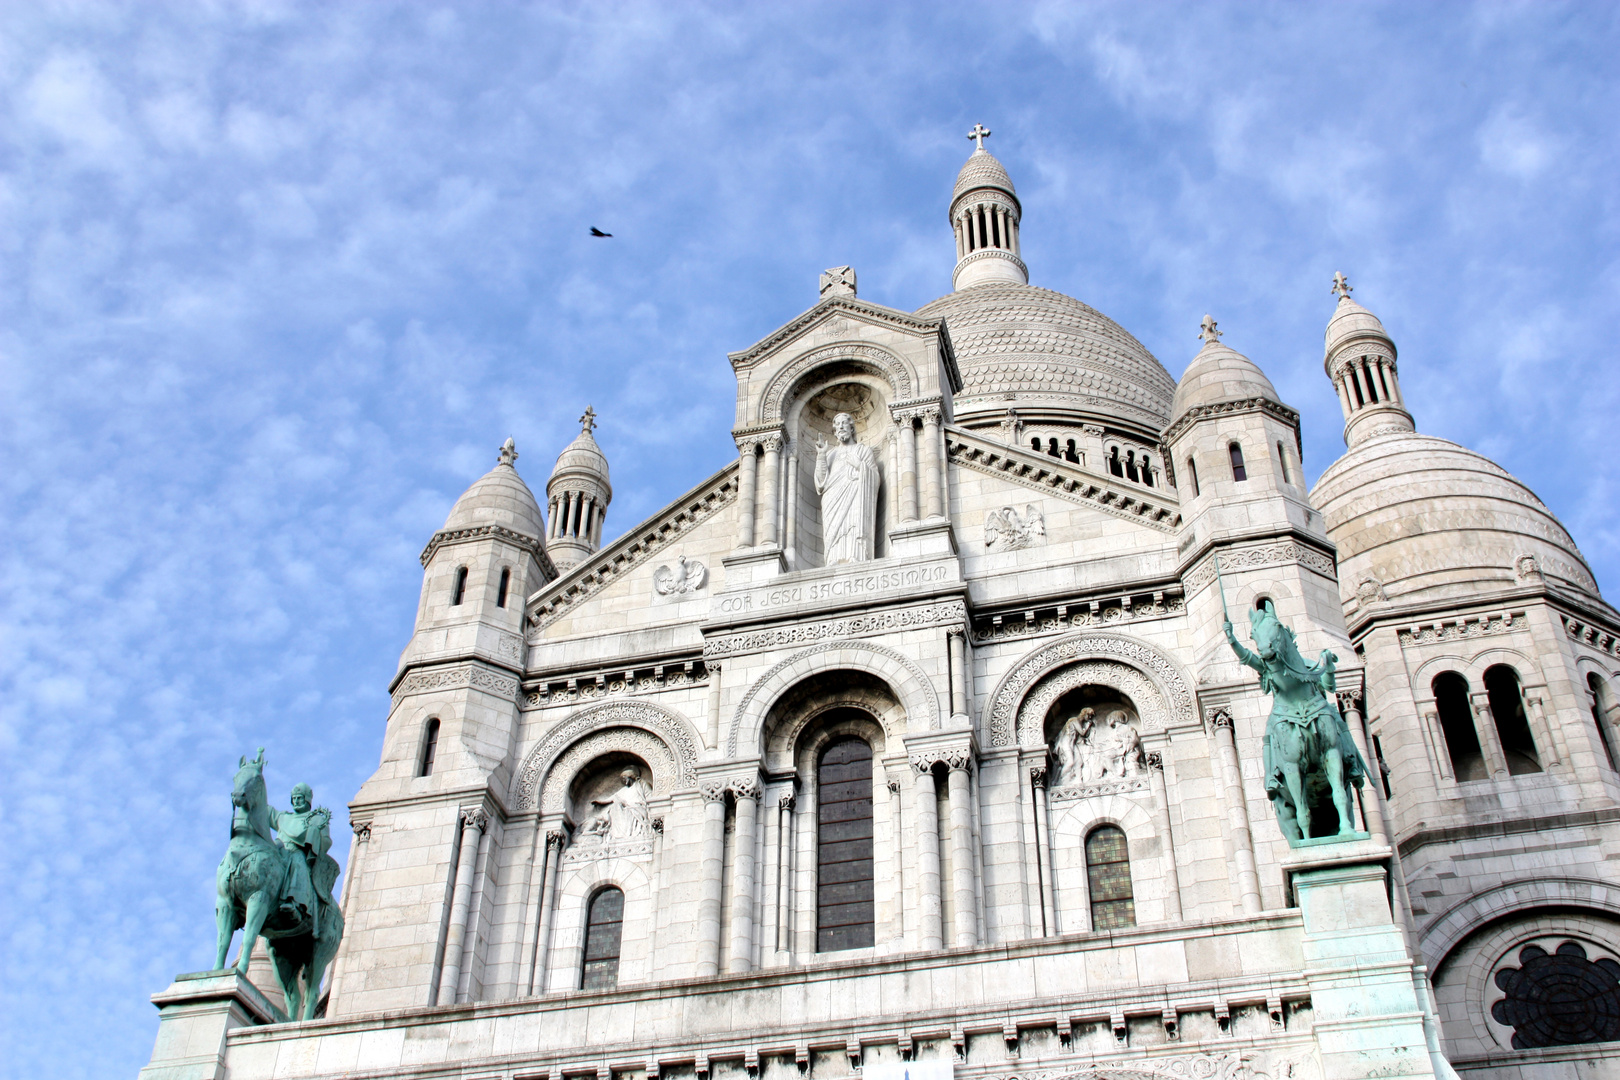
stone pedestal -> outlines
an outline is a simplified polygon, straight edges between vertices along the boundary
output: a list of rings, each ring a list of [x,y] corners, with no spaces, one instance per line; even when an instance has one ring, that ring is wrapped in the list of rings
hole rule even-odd
[[[1289,894],[1302,912],[1304,927],[1303,953],[1313,1009],[1313,1028],[1326,1080],[1360,1080],[1364,1078],[1432,1078],[1443,1061],[1431,1060],[1423,1009],[1414,984],[1414,965],[1392,907],[1389,872],[1393,853],[1387,845],[1360,839],[1333,844],[1317,844],[1292,851],[1284,862]]]
[[[237,1027],[284,1022],[285,1016],[251,983],[231,970],[201,972],[179,975],[171,986],[151,998],[160,1011],[160,1023],[152,1058],[139,1074],[140,1080],[222,1080],[227,1075],[225,1058],[227,1033]]]
[[[953,531],[948,521],[936,520],[917,523],[907,523],[892,528],[889,533],[890,558],[921,558],[957,555],[957,548]]]
[[[777,546],[755,548],[723,557],[722,562],[726,569],[726,579],[728,588],[738,587],[771,579],[786,572],[787,566],[783,551]]]

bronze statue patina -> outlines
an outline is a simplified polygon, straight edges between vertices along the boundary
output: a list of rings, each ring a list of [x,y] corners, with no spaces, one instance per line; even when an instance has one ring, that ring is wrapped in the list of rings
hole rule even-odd
[[[1259,672],[1262,690],[1272,695],[1273,703],[1262,745],[1265,788],[1277,814],[1281,830],[1291,844],[1310,838],[1312,793],[1327,785],[1337,816],[1336,837],[1357,835],[1349,787],[1361,788],[1367,770],[1344,719],[1329,696],[1335,689],[1336,654],[1323,649],[1317,664],[1308,663],[1298,651],[1293,632],[1279,621],[1269,603],[1249,613],[1255,651],[1250,651],[1237,640],[1229,617],[1223,620],[1224,633],[1240,661]]]
[[[244,929],[244,938],[235,969],[240,976],[247,972],[256,939],[263,936],[286,1001],[287,1016],[293,1020],[313,1018],[318,1003],[321,980],[340,943],[345,924],[331,891],[340,869],[329,853],[331,811],[313,806],[313,793],[305,783],[293,788],[291,811],[278,811],[269,806],[263,773],[264,751],[261,747],[255,760],[242,757],[232,790],[233,814],[230,845],[217,873],[216,921],[218,930],[216,969],[223,969],[235,930]]]

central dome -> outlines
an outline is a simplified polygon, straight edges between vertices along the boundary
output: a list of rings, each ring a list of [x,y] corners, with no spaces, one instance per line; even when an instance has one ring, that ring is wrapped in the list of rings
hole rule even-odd
[[[960,422],[999,420],[1010,407],[1033,418],[1056,412],[1101,422],[1119,422],[1155,435],[1169,422],[1176,383],[1161,363],[1135,338],[1116,323],[1084,303],[1057,292],[1033,286],[999,282],[966,288],[934,301],[915,312],[920,318],[945,319],[965,386],[955,399],[955,413]]]

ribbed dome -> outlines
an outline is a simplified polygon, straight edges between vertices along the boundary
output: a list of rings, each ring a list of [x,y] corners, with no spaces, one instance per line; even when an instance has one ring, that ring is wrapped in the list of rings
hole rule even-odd
[[[999,189],[1016,198],[1016,192],[1009,175],[997,158],[981,148],[972,153],[960,171],[952,195],[952,202],[966,192],[976,189],[987,188]]]
[[[928,304],[915,313],[921,318],[945,319],[965,386],[955,399],[956,415],[1003,414],[1007,408],[1080,411],[1098,418],[1118,418],[1158,431],[1168,423],[1176,381],[1143,345],[1112,320],[1075,299],[1047,289],[998,281],[960,290]]]
[[[1598,586],[1571,536],[1535,494],[1494,462],[1450,441],[1409,432],[1397,432],[1368,437],[1327,469],[1311,493],[1311,502],[1323,513],[1328,532],[1338,549],[1340,591],[1348,604],[1362,581],[1375,578],[1392,601],[1419,599],[1465,600],[1523,584],[1515,564],[1520,555],[1534,555],[1547,582],[1598,598]]]
[[[1281,403],[1273,385],[1257,365],[1241,354],[1217,341],[1207,343],[1195,357],[1177,385],[1172,407],[1172,417],[1178,418],[1191,408],[1220,402],[1248,400],[1258,397]]]
[[[1348,296],[1342,296],[1325,330],[1325,357],[1330,357],[1339,344],[1350,338],[1373,334],[1387,342],[1393,352],[1393,342],[1378,317]]]
[[[545,530],[542,513],[533,494],[511,464],[502,462],[468,488],[456,502],[445,522],[444,531],[456,530],[494,524],[501,525],[534,538],[544,537]]]
[[[588,429],[584,429],[560,454],[552,474],[553,480],[566,473],[577,475],[583,474],[599,481],[605,487],[609,486],[609,476],[607,459]]]

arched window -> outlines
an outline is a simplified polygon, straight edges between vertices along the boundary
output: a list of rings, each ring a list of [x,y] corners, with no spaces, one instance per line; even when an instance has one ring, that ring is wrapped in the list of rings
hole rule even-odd
[[[1277,454],[1280,470],[1281,479],[1286,483],[1292,483],[1287,455],[1283,442],[1279,440],[1276,444]]]
[[[1147,454],[1144,454],[1141,459],[1140,469],[1142,481],[1146,486],[1153,487],[1154,485],[1152,465],[1151,460]]]
[[[1114,446],[1110,450],[1109,456],[1107,460],[1108,469],[1111,474],[1117,477],[1122,477],[1125,475],[1123,465],[1120,458],[1120,451],[1118,446]]]
[[[1460,782],[1487,778],[1488,774],[1477,733],[1473,723],[1469,701],[1469,687],[1465,678],[1456,672],[1443,672],[1435,677],[1431,685],[1434,695],[1438,717],[1455,779]]]
[[[1041,452],[1041,441],[1039,437],[1032,437],[1031,444],[1032,450],[1037,453]]]
[[[509,568],[503,568],[499,579],[496,603],[497,608],[505,608],[509,589],[511,572]]]
[[[1612,718],[1616,712],[1614,694],[1607,681],[1599,673],[1589,673],[1588,682],[1593,698],[1592,713],[1600,741],[1611,770],[1619,769],[1612,741]]]
[[[1229,454],[1234,481],[1241,482],[1246,480],[1246,471],[1241,446],[1236,442],[1231,442],[1229,446]]]
[[[1256,598],[1254,606],[1256,611],[1268,611],[1275,617],[1276,611],[1274,601],[1268,596],[1261,595]]]
[[[433,770],[435,760],[440,728],[440,720],[432,717],[427,723],[419,761],[418,775],[424,777],[431,775]]]
[[[872,947],[875,939],[872,783],[872,750],[865,740],[843,737],[822,751],[817,770],[818,853],[817,952],[827,952]]]
[[[1064,456],[1065,460],[1075,464],[1079,462],[1076,443],[1075,439],[1068,439],[1066,445],[1066,450]]]
[[[1134,482],[1140,482],[1139,474],[1136,461],[1136,454],[1133,449],[1132,451],[1127,451],[1124,464],[1126,478]]]
[[[1048,444],[1048,454],[1055,457],[1060,456],[1058,441],[1055,437],[1049,439]]]
[[[1193,491],[1192,493],[1194,497],[1201,495],[1198,476],[1195,460],[1190,454],[1187,459],[1188,475],[1189,473]]]
[[[1511,775],[1538,773],[1543,771],[1527,718],[1518,675],[1512,667],[1500,663],[1486,670],[1484,680],[1490,707],[1498,735]]]
[[[583,990],[616,988],[620,956],[623,918],[624,894],[619,888],[610,886],[597,892],[590,902],[586,924],[582,984]]]
[[[1093,930],[1135,926],[1134,902],[1126,836],[1117,826],[1101,825],[1091,831],[1084,842]]]
[[[462,566],[457,568],[452,593],[451,606],[459,606],[463,601],[468,573],[468,567]]]

